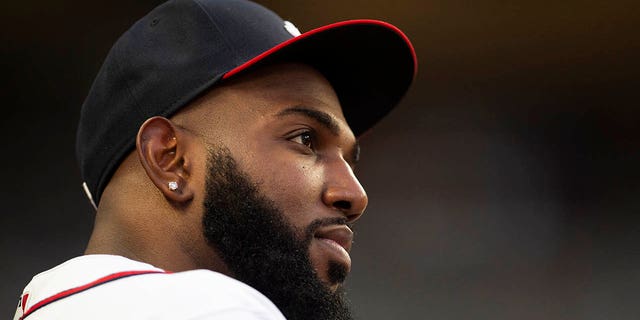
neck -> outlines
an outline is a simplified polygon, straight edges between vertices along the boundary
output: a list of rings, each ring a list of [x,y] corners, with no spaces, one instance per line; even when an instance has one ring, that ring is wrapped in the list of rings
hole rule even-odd
[[[175,272],[198,269],[208,269],[232,276],[215,249],[207,244],[201,229],[185,230],[179,221],[172,221],[171,214],[160,214],[161,210],[154,210],[148,209],[144,212],[110,212],[101,206],[97,214],[94,228],[84,254],[108,254],[121,256],[138,261],[148,263],[162,269]],[[194,247],[194,243],[201,244]],[[156,218],[155,215],[162,215]]]

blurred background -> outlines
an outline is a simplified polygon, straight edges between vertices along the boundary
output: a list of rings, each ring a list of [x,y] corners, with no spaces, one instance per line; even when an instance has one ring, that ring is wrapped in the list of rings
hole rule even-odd
[[[352,274],[348,282],[350,299],[358,319],[640,319],[640,110],[638,103],[640,6],[637,1],[471,1],[449,0],[287,1],[259,1],[305,31],[334,21],[357,18],[377,18],[396,24],[413,40],[420,62],[418,78],[400,106],[361,142],[363,154],[358,174],[370,197],[369,209],[358,225]],[[73,148],[80,106],[111,44],[136,20],[161,1],[32,1],[3,1],[0,5],[1,126],[6,145],[1,160],[0,317],[12,318],[19,293],[33,275],[82,253],[92,227],[93,211],[84,197]]]

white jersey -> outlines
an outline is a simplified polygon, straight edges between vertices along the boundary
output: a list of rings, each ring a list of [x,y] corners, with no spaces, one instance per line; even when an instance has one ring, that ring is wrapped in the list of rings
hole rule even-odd
[[[256,290],[241,282],[216,272],[205,270],[198,270],[170,273],[151,265],[112,255],[88,255],[72,259],[54,268],[36,275],[23,291],[14,320],[63,319],[69,320],[80,319],[183,319],[188,320],[211,319],[242,319],[283,320],[284,317],[272,302]]]

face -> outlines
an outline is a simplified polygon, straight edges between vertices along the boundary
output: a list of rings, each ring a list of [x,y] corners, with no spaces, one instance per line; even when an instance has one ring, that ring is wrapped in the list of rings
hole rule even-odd
[[[366,194],[352,171],[358,156],[358,149],[355,137],[346,123],[336,94],[323,76],[310,67],[294,64],[283,64],[264,68],[220,87],[201,99],[196,108],[180,113],[191,121],[186,126],[197,131],[203,139],[209,165],[203,172],[206,179],[202,210],[205,229],[204,234],[210,245],[226,264],[233,276],[253,286],[273,300],[289,318],[311,319],[310,315],[300,316],[299,310],[288,313],[286,304],[308,312],[328,301],[334,301],[324,309],[343,310],[343,304],[336,293],[351,267],[350,251],[352,240],[350,225],[360,217],[367,204]],[[338,319],[338,314],[348,315],[344,310],[324,318]],[[291,303],[298,295],[300,303]]]
[[[203,99],[198,109],[206,111],[195,114],[198,130],[209,146],[224,146],[234,158],[240,170],[248,175],[257,186],[259,191],[282,211],[287,221],[298,233],[299,237],[304,237],[304,231],[312,224],[334,219],[342,219],[347,223],[353,223],[361,216],[367,204],[367,196],[353,172],[359,149],[354,136],[344,118],[338,98],[330,85],[322,75],[310,67],[297,64],[284,64],[263,68],[222,87]],[[309,244],[308,253],[314,268],[322,281],[334,291],[341,284],[332,279],[332,265],[342,266],[347,273],[350,269],[351,262],[348,252],[351,248],[352,234],[347,224],[324,225],[316,230]]]

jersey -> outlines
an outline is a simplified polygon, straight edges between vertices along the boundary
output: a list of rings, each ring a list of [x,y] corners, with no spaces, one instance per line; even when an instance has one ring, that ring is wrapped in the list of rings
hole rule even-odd
[[[187,320],[222,319],[242,319],[281,320],[286,319],[273,303],[258,291],[239,281],[219,273],[207,270],[199,270],[171,273],[148,264],[113,255],[86,255],[69,260],[49,270],[36,275],[25,288],[20,298],[14,320],[63,319],[183,319]]]

